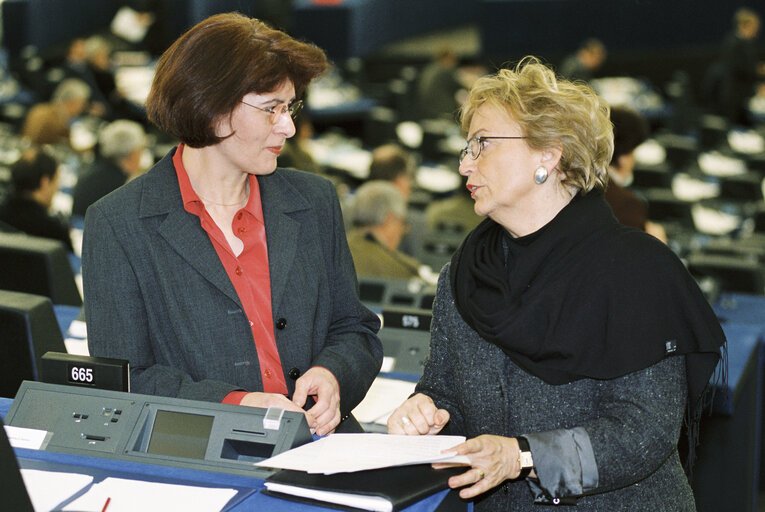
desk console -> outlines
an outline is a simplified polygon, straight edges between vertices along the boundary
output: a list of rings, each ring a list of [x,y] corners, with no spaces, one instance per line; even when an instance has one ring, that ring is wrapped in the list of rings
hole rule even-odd
[[[312,437],[303,413],[223,404],[29,381],[24,380],[6,417],[6,425],[44,430],[51,434],[42,449],[49,451],[236,474],[264,478],[274,472],[265,468],[255,467],[254,463],[310,441]]]

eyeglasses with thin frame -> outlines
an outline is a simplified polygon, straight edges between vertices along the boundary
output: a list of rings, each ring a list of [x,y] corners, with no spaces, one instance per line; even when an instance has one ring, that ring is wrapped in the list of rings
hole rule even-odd
[[[481,151],[485,145],[485,142],[491,139],[525,139],[528,137],[522,136],[477,136],[468,140],[465,148],[459,153],[459,163],[461,164],[466,156],[469,155],[474,160],[480,156]]]
[[[293,120],[301,110],[303,106],[303,100],[296,100],[286,105],[275,105],[267,107],[259,107],[241,100],[241,103],[266,113],[270,115],[270,120],[272,124],[276,123],[281,115],[288,114]]]

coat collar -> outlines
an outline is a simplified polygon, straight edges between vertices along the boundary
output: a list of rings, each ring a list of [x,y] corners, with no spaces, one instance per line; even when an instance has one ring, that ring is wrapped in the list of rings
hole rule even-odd
[[[241,306],[239,298],[206,233],[201,227],[197,217],[184,210],[176,174],[172,163],[173,149],[145,176],[139,211],[140,218],[165,215],[158,228],[159,233],[176,252],[209,281]],[[285,291],[288,275],[298,250],[301,220],[295,213],[312,208],[309,202],[283,173],[290,172],[278,168],[273,174],[258,177],[267,238],[272,302],[272,310],[276,311]]]

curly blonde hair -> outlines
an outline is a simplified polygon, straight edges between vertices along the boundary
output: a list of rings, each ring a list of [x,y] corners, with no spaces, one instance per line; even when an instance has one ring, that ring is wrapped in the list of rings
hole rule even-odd
[[[612,124],[609,119],[609,106],[588,86],[582,82],[573,82],[557,77],[551,69],[532,56],[527,56],[520,61],[514,69],[501,69],[496,73],[482,77],[475,82],[461,110],[461,123],[463,131],[467,133],[473,117],[479,107],[485,104],[504,109],[520,126],[530,148],[537,150],[556,147],[562,150],[558,169],[563,175],[562,183],[584,194],[594,189],[604,189],[608,179],[607,169],[614,149]]]

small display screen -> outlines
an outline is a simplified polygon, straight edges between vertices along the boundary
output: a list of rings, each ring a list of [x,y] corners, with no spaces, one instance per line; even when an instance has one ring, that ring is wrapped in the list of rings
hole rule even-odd
[[[157,410],[155,419],[148,446],[147,453],[195,459],[204,459],[213,423],[214,417],[202,415],[162,410]]]

